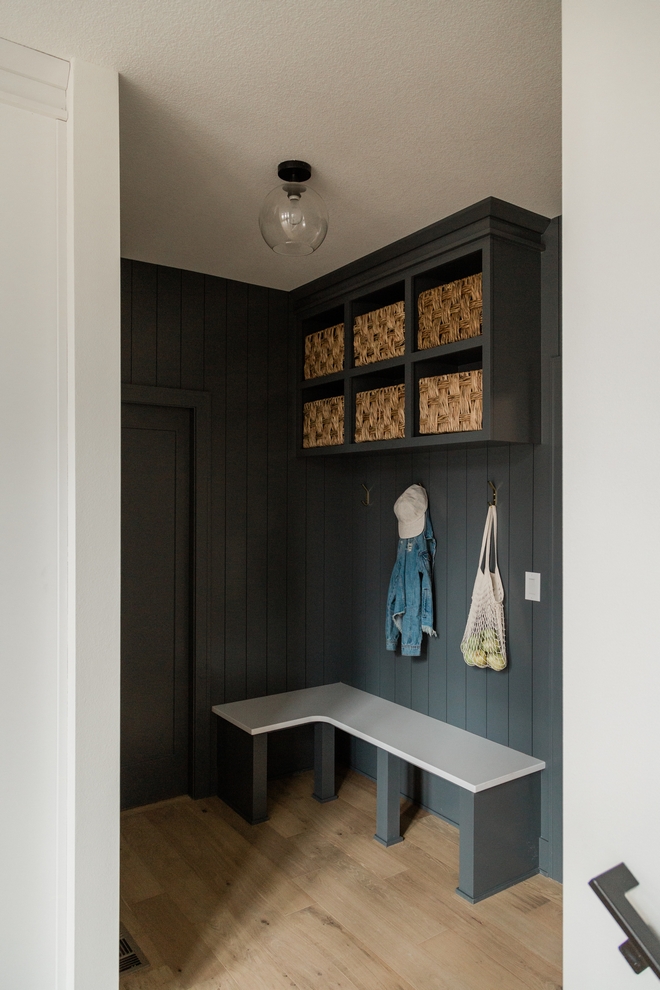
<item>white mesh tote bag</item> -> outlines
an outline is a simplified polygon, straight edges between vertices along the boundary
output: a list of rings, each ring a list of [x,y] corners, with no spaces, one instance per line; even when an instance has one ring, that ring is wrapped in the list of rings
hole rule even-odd
[[[504,591],[497,564],[497,508],[493,505],[489,505],[480,554],[478,568],[473,590],[471,605],[461,647],[465,661],[468,665],[480,667],[490,667],[494,670],[503,670],[507,664],[505,640],[504,607],[503,609]],[[494,571],[490,569],[491,541],[493,545]]]

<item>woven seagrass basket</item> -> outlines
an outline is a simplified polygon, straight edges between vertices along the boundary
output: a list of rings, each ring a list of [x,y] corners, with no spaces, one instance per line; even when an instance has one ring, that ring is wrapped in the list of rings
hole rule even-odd
[[[376,440],[403,438],[405,434],[405,384],[356,393],[356,402],[355,441],[359,443]]]
[[[336,396],[304,403],[303,409],[303,448],[307,448],[340,445],[344,443],[344,396]]]
[[[419,425],[419,434],[439,434],[478,430],[482,429],[483,405],[483,376],[481,370],[475,370],[419,379],[420,420]]]
[[[344,324],[340,323],[309,335],[305,337],[304,358],[304,376],[305,380],[311,379],[342,371],[344,367]]]
[[[478,274],[442,285],[421,293],[418,298],[418,349],[425,349],[477,336],[482,333],[482,275]]]
[[[405,313],[404,302],[402,301],[354,318],[354,361],[356,367],[403,355],[405,347]]]

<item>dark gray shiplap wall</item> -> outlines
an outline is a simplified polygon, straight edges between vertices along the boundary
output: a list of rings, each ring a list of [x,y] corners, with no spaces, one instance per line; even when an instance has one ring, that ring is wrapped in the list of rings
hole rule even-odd
[[[211,485],[209,654],[212,704],[287,689],[287,491],[288,479],[287,358],[288,296],[284,292],[136,261],[122,261],[122,381],[129,384],[207,391],[211,397]],[[281,753],[273,746],[274,773],[308,758],[304,743],[302,755],[293,742]]]
[[[543,310],[542,443],[473,449],[300,459],[295,456],[296,343],[287,328],[287,293],[138,262],[123,262],[123,382],[207,390],[212,398],[211,657],[213,704],[340,680],[544,758],[542,868],[557,879],[561,877],[560,439],[559,222],[554,220],[547,232],[543,264]],[[426,486],[438,545],[435,573],[437,639],[428,642],[422,658],[404,658],[384,650],[384,601],[398,540],[392,506],[400,492],[415,481]],[[490,479],[499,486],[500,566],[505,583],[510,665],[504,673],[467,668],[459,649],[476,568]],[[456,822],[458,797],[453,786],[431,776],[408,770],[402,788],[436,812]],[[302,735],[273,750],[273,773],[309,762],[309,736]],[[369,746],[352,740],[351,759],[359,770],[374,775],[375,755]],[[524,601],[524,570],[542,573],[542,602]],[[362,482],[372,489],[370,507],[364,507]]]

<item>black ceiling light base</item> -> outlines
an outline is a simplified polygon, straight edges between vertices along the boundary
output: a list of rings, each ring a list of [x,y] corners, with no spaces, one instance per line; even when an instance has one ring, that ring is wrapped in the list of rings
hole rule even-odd
[[[302,183],[308,181],[311,176],[311,167],[308,163],[297,160],[289,160],[279,164],[278,169],[278,174],[279,178],[288,183]]]

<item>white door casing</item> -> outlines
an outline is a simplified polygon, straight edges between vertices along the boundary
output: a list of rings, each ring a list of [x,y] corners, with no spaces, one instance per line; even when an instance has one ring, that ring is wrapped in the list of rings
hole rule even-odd
[[[3,470],[0,491],[0,727],[2,734],[2,937],[3,983],[28,990],[117,987],[119,568],[119,224],[117,75],[113,71],[53,57],[0,39],[0,461]]]

